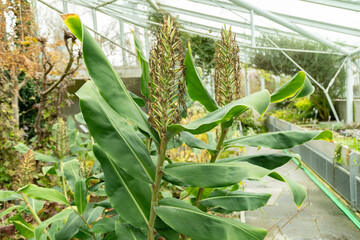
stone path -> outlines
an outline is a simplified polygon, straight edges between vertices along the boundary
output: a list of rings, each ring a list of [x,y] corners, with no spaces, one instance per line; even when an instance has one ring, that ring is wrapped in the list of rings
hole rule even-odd
[[[296,169],[296,164],[291,160],[287,164],[276,170],[278,172],[284,176],[289,177],[307,188],[307,197],[300,210],[301,212],[297,214],[297,208],[293,201],[292,195],[286,184],[267,177],[263,179],[265,181],[246,181],[246,185],[245,190],[251,192],[267,192],[273,194],[268,204],[260,210],[246,212],[246,223],[267,229],[269,233],[265,240],[311,240],[360,240],[360,231],[347,217],[322,191],[301,169]],[[270,150],[261,150],[257,152],[256,149],[248,149],[246,154],[254,154]],[[292,217],[293,219],[284,226]]]

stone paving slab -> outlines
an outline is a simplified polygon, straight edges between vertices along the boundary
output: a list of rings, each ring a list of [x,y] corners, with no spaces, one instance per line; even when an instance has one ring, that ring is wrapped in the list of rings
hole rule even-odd
[[[245,190],[253,192],[267,192],[273,194],[272,198],[268,201],[271,203],[260,210],[246,212],[246,223],[267,229],[268,233],[266,240],[360,240],[360,231],[347,217],[300,168],[296,170],[296,164],[290,160],[287,164],[275,170],[284,176],[289,177],[304,186],[307,190],[307,197],[300,209],[305,209],[297,214],[297,208],[293,201],[292,195],[286,184],[267,177],[263,179],[265,181],[245,181]],[[247,150],[247,154],[254,154],[271,150],[263,150],[257,151],[251,148]],[[292,218],[291,222],[287,222]]]

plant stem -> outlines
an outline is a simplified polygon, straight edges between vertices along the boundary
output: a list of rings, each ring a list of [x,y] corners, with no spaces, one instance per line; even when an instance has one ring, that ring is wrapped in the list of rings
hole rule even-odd
[[[24,193],[20,192],[21,195],[26,205],[33,216],[35,220],[38,224],[39,225],[40,225],[42,221],[41,221],[39,217],[35,211],[32,207],[28,200],[27,196]],[[47,237],[48,240],[52,240],[52,239],[49,234]],[[48,231],[44,230],[45,233],[48,233],[46,232]]]
[[[147,236],[147,240],[154,240],[154,226],[156,215],[155,210],[154,212],[154,207],[158,205],[158,198],[160,186],[161,181],[163,172],[162,173],[163,164],[165,159],[166,149],[166,141],[161,139],[161,143],[159,148],[158,155],[156,171],[155,178],[152,189],[152,196],[150,213],[148,231]]]
[[[222,148],[223,143],[226,137],[228,130],[228,128],[223,129],[223,127],[221,127],[221,132],[220,136],[216,149],[217,150],[215,154],[211,157],[210,163],[214,163],[217,159],[217,158],[219,155],[220,151]]]
[[[220,136],[216,149],[217,150],[216,153],[213,154],[211,158],[210,163],[214,163],[217,159],[222,148],[223,143],[226,137],[228,130],[228,128],[225,128],[221,127],[221,132]],[[203,195],[204,188],[199,188],[199,189],[194,205],[197,206],[198,206],[201,199],[202,193]]]
[[[79,216],[89,229],[91,229],[91,227],[90,226],[86,220],[82,215],[83,214],[81,214],[74,208],[70,205],[69,205],[74,211],[74,212],[78,214]],[[96,238],[93,232],[92,235],[92,236],[94,240],[96,240]]]
[[[62,176],[61,176],[63,188],[64,194],[67,201],[68,199],[66,187],[66,184],[65,179],[63,167],[63,160],[61,157],[60,162],[60,169]]]

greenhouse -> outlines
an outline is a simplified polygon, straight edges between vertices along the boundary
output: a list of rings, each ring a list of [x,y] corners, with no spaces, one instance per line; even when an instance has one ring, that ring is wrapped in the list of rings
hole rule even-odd
[[[360,0],[120,0],[0,0],[0,239],[68,240],[72,239],[177,240],[236,240],[287,239],[360,240]]]

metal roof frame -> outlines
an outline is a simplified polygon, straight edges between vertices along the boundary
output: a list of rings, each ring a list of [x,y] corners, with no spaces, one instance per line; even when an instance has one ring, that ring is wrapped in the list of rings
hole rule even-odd
[[[347,94],[348,102],[347,106],[348,114],[352,116],[352,108],[353,96],[350,90],[353,79],[352,72],[352,61],[360,56],[360,46],[345,46],[329,40],[322,37],[301,27],[302,26],[309,26],[316,29],[321,29],[336,33],[339,33],[356,37],[360,37],[360,29],[353,27],[327,23],[325,22],[277,12],[265,10],[255,5],[248,0],[187,0],[187,1],[219,8],[224,9],[237,15],[244,14],[249,18],[244,21],[236,20],[221,16],[215,16],[205,13],[174,6],[163,0],[148,0],[144,1],[134,0],[69,0],[63,0],[63,2],[73,4],[92,9],[92,13],[94,21],[94,29],[89,29],[100,35],[97,30],[96,11],[100,12],[115,18],[122,22],[128,23],[145,29],[143,34],[147,35],[147,29],[150,25],[157,24],[148,19],[149,13],[151,11],[165,10],[173,14],[178,14],[208,21],[208,23],[192,21],[188,21],[180,16],[179,21],[182,25],[180,29],[182,31],[209,37],[214,38],[219,38],[220,29],[210,24],[209,21],[232,25],[243,29],[250,30],[250,34],[236,32],[241,39],[240,46],[249,48],[273,50],[277,50],[282,52],[286,56],[298,67],[302,69],[299,65],[286,54],[285,51],[306,51],[308,50],[290,49],[282,49],[273,42],[268,36],[282,34],[292,37],[305,37],[328,47],[333,51],[323,53],[336,54],[343,55],[346,59],[341,67],[345,66],[347,74]],[[341,0],[300,0],[308,3],[358,12],[360,11],[360,3]],[[290,31],[278,30],[271,27],[262,26],[261,24],[256,25],[254,15],[263,17],[284,27]],[[262,34],[275,46],[272,48],[265,48],[257,47],[255,34]],[[327,97],[337,119],[337,115],[328,96],[327,92],[331,85],[326,88],[319,85]],[[122,44],[120,45],[103,36],[101,36],[132,54],[134,52],[125,48]],[[130,5],[133,4],[143,7],[140,9]],[[244,44],[244,42],[251,40],[251,45]],[[38,0],[39,2],[50,5],[43,0]],[[348,117],[348,121],[352,122],[352,118]],[[318,85],[314,78],[309,77]]]

